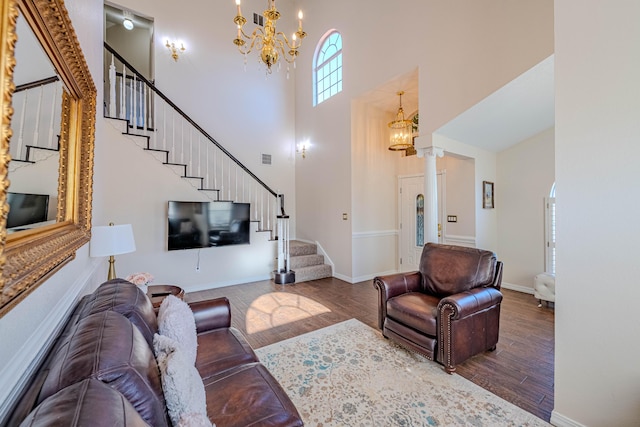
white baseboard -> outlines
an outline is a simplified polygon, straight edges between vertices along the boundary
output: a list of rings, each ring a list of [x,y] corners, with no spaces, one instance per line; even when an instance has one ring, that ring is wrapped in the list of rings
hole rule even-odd
[[[43,361],[47,353],[60,333],[80,297],[86,293],[85,288],[91,284],[91,278],[102,264],[103,259],[95,259],[67,289],[63,297],[51,310],[39,328],[34,332],[10,361],[0,371],[0,384],[11,384],[13,388],[5,387],[0,387],[0,421],[5,419],[9,416],[8,412],[22,392],[28,381]]]
[[[586,427],[585,425],[571,419],[565,416],[560,414],[554,410],[551,415],[550,424],[557,427]]]
[[[382,231],[359,232],[352,232],[352,239],[370,238],[375,237],[397,236],[399,234],[398,230],[380,230]]]
[[[208,290],[249,283],[267,280],[269,280],[272,278],[271,274],[267,274],[248,278],[244,278],[240,281],[232,281],[213,283],[205,283],[196,285],[188,286],[182,286],[185,292],[186,293],[202,291]]]
[[[334,270],[333,275],[333,277],[344,281],[351,284],[355,283],[351,277],[337,273]]]
[[[533,295],[534,293],[534,289],[529,287],[510,283],[502,281],[501,287],[507,289],[516,291]]]
[[[353,278],[351,283],[358,283],[371,280],[378,276],[382,276],[394,274],[398,273],[398,271],[396,270],[389,270],[391,271],[381,272],[360,276]]]
[[[324,258],[325,264],[331,265],[331,269],[332,273],[335,272],[335,265],[332,260],[322,246],[318,241],[316,241],[312,243],[315,243],[317,247],[317,252],[318,254],[323,256]]]

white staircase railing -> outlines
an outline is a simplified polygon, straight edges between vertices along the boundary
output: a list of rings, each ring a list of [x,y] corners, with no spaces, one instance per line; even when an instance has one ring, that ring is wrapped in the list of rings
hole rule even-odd
[[[285,214],[284,203],[284,195],[280,195],[281,209],[281,215],[277,215],[277,225],[279,238],[277,248],[277,268],[274,272],[274,281],[278,284],[284,284],[295,283],[295,272],[290,269],[290,247],[289,224],[289,216]]]
[[[61,119],[62,95],[62,83],[57,76],[17,86],[12,99],[13,106],[16,112],[11,124],[13,133],[10,145],[10,154],[12,159],[10,170],[54,155],[59,149],[58,143]]]
[[[214,201],[233,201],[251,204],[251,220],[259,222],[258,230],[271,231],[273,240],[278,236],[276,219],[278,206],[277,201],[278,194],[270,188],[196,123],[105,42],[105,63],[109,64],[108,79],[105,83],[105,101],[104,112],[105,116],[129,121],[130,133],[147,137],[147,150],[154,151],[165,164],[177,166],[183,176],[204,192]]]

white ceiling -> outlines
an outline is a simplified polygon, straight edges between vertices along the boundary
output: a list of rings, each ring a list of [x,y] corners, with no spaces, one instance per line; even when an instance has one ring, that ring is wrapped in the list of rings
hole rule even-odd
[[[405,92],[402,97],[402,103],[406,118],[410,116],[418,109],[418,68],[406,74],[396,77],[383,85],[363,95],[362,100],[373,106],[389,113],[394,116],[397,112],[399,105],[399,97],[397,94],[400,90]]]
[[[501,151],[553,126],[555,121],[554,104],[554,59],[552,55],[440,128],[435,133],[442,135],[461,142],[495,152]],[[418,69],[395,78],[378,88],[363,95],[362,100],[391,114],[396,114],[398,106],[397,92],[401,90],[405,91],[402,100],[405,115],[409,118],[418,108]]]
[[[554,98],[554,59],[552,55],[498,90],[439,129],[435,133],[440,134],[458,141],[494,152],[499,152],[540,132],[554,126],[555,121]]]

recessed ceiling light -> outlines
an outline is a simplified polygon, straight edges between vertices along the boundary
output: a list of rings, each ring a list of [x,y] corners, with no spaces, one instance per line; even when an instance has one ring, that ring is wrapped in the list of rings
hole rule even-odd
[[[127,11],[123,11],[124,18],[123,21],[123,25],[127,30],[131,30],[135,27],[132,20],[132,16],[131,12]]]

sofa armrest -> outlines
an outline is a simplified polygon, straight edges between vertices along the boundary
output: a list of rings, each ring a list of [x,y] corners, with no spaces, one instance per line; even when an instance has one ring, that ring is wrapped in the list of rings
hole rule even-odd
[[[231,317],[230,304],[228,298],[224,297],[214,299],[189,303],[195,319],[197,333],[200,333],[216,329],[230,327],[231,323]]]
[[[464,318],[470,315],[491,307],[501,302],[503,297],[500,291],[490,286],[485,288],[476,288],[460,293],[443,298],[438,305],[438,312],[441,316],[445,311],[451,311],[451,320],[456,320]]]
[[[381,330],[384,324],[384,320],[387,312],[386,307],[387,300],[401,294],[418,291],[421,289],[422,278],[420,273],[416,271],[417,272],[402,273],[384,276],[378,276],[373,279],[373,285],[379,292],[378,326]]]

